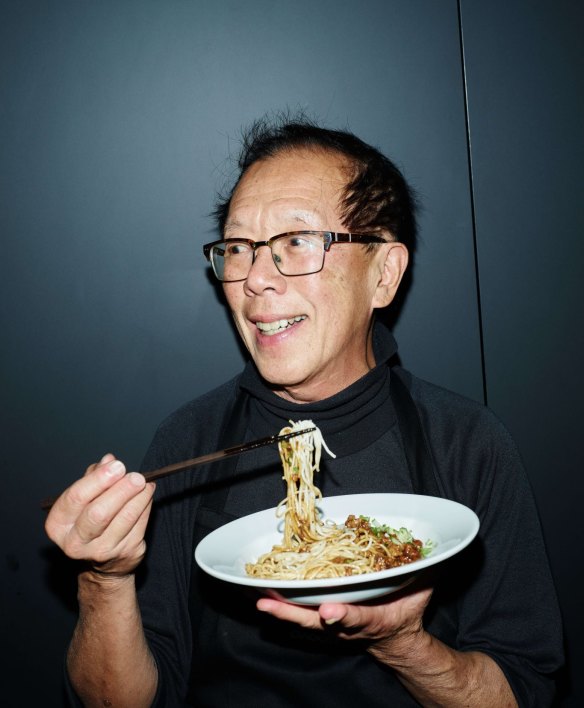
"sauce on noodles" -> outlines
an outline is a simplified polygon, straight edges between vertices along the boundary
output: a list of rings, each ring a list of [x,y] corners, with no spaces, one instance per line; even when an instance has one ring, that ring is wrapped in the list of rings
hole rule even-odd
[[[287,580],[333,578],[370,573],[406,564],[421,558],[431,550],[431,543],[423,544],[404,528],[398,530],[382,525],[367,517],[350,515],[342,526],[319,518],[317,502],[323,495],[313,482],[314,472],[319,470],[322,447],[334,458],[324,441],[320,431],[311,420],[303,420],[284,428],[279,433],[284,434],[308,427],[315,427],[315,431],[278,443],[287,490],[286,497],[277,507],[276,515],[284,518],[284,534],[282,542],[263,555],[254,563],[245,564],[247,574],[254,577]]]

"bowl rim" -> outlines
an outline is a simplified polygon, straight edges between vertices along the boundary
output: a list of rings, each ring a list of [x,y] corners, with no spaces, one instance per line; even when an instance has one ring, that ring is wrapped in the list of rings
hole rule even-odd
[[[457,501],[444,498],[405,493],[361,493],[324,497],[318,501],[318,506],[323,506],[326,512],[327,505],[335,505],[345,501],[349,503],[355,499],[374,498],[378,501],[406,502],[428,507],[442,507],[461,516],[467,524],[465,535],[441,551],[439,546],[426,557],[410,564],[368,574],[334,578],[326,578],[307,580],[285,580],[258,578],[221,570],[206,560],[209,547],[224,535],[234,532],[243,548],[252,541],[241,541],[237,526],[255,525],[254,522],[266,521],[271,513],[277,530],[277,524],[283,522],[275,516],[276,506],[238,518],[212,531],[199,542],[195,550],[195,559],[200,568],[211,576],[234,584],[262,589],[285,590],[297,589],[301,590],[334,588],[343,589],[351,585],[371,584],[409,574],[415,573],[445,560],[460,552],[474,540],[480,527],[480,522],[475,512],[467,506]],[[256,538],[266,533],[259,531]]]

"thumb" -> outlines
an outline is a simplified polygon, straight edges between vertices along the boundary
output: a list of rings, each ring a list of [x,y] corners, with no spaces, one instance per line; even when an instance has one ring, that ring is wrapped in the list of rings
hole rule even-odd
[[[319,614],[323,622],[327,625],[332,625],[340,623],[344,626],[348,626],[346,620],[349,614],[349,605],[337,603],[325,603],[319,606]]]

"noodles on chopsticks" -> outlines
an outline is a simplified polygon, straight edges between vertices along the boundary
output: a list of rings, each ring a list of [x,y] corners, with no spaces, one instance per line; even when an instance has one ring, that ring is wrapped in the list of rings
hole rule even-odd
[[[253,577],[289,580],[344,577],[369,573],[405,564],[419,559],[429,551],[430,545],[425,546],[405,528],[397,530],[381,525],[367,517],[349,516],[343,525],[320,519],[316,501],[323,496],[313,482],[314,472],[319,470],[322,447],[332,456],[336,456],[327,448],[320,431],[311,420],[303,420],[284,428],[279,433],[284,434],[308,427],[315,427],[315,431],[278,443],[287,490],[286,498],[277,506],[276,515],[284,518],[284,536],[281,544],[275,546],[253,563],[246,564],[246,573]]]

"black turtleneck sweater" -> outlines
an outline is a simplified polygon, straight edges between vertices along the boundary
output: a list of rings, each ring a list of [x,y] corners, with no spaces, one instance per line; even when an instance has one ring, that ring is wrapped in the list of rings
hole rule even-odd
[[[360,643],[341,641],[323,632],[309,632],[256,611],[255,598],[238,587],[212,579],[193,566],[193,543],[228,520],[274,506],[286,495],[276,446],[254,450],[229,463],[197,468],[159,481],[155,512],[149,528],[147,556],[140,573],[139,596],[146,636],[159,668],[159,688],[155,705],[165,708],[184,705],[185,695],[197,706],[295,708],[301,705],[395,707],[417,705],[389,670],[370,657]],[[485,407],[408,375],[408,386],[421,418],[425,439],[445,495],[475,509],[482,523],[478,538],[464,553],[444,563],[425,622],[428,630],[456,649],[485,651],[500,663],[521,705],[547,706],[553,688],[548,676],[561,662],[560,618],[533,501],[517,452],[505,429]],[[291,404],[269,390],[251,363],[240,376],[178,410],[160,426],[144,462],[145,471],[202,454],[223,446],[276,433],[290,420],[313,419],[336,458],[323,457],[317,483],[325,496],[367,492],[412,492],[412,485],[390,392],[391,370],[387,363],[396,350],[392,336],[379,326],[373,342],[377,366],[349,388],[322,402]],[[246,419],[239,422],[236,441],[224,429],[226,409],[242,389],[250,396]]]
[[[387,331],[379,330],[374,344],[377,366],[345,390],[325,400],[313,403],[294,404],[275,394],[264,385],[254,366],[248,365],[241,378],[240,387],[250,395],[248,438],[253,439],[270,435],[286,426],[290,420],[310,419],[319,427],[329,448],[335,455],[334,459],[323,453],[320,472],[315,482],[325,496],[364,492],[412,491],[406,466],[389,389],[390,371],[388,361],[395,353],[394,341]],[[275,461],[278,467],[277,473],[261,474],[253,482],[251,495],[243,491],[244,484],[234,483],[230,490],[224,510],[236,516],[241,516],[273,506],[286,495],[276,448],[262,448],[255,454],[242,457],[238,465],[239,471],[272,469]],[[379,475],[378,459],[396,460],[392,474]]]

